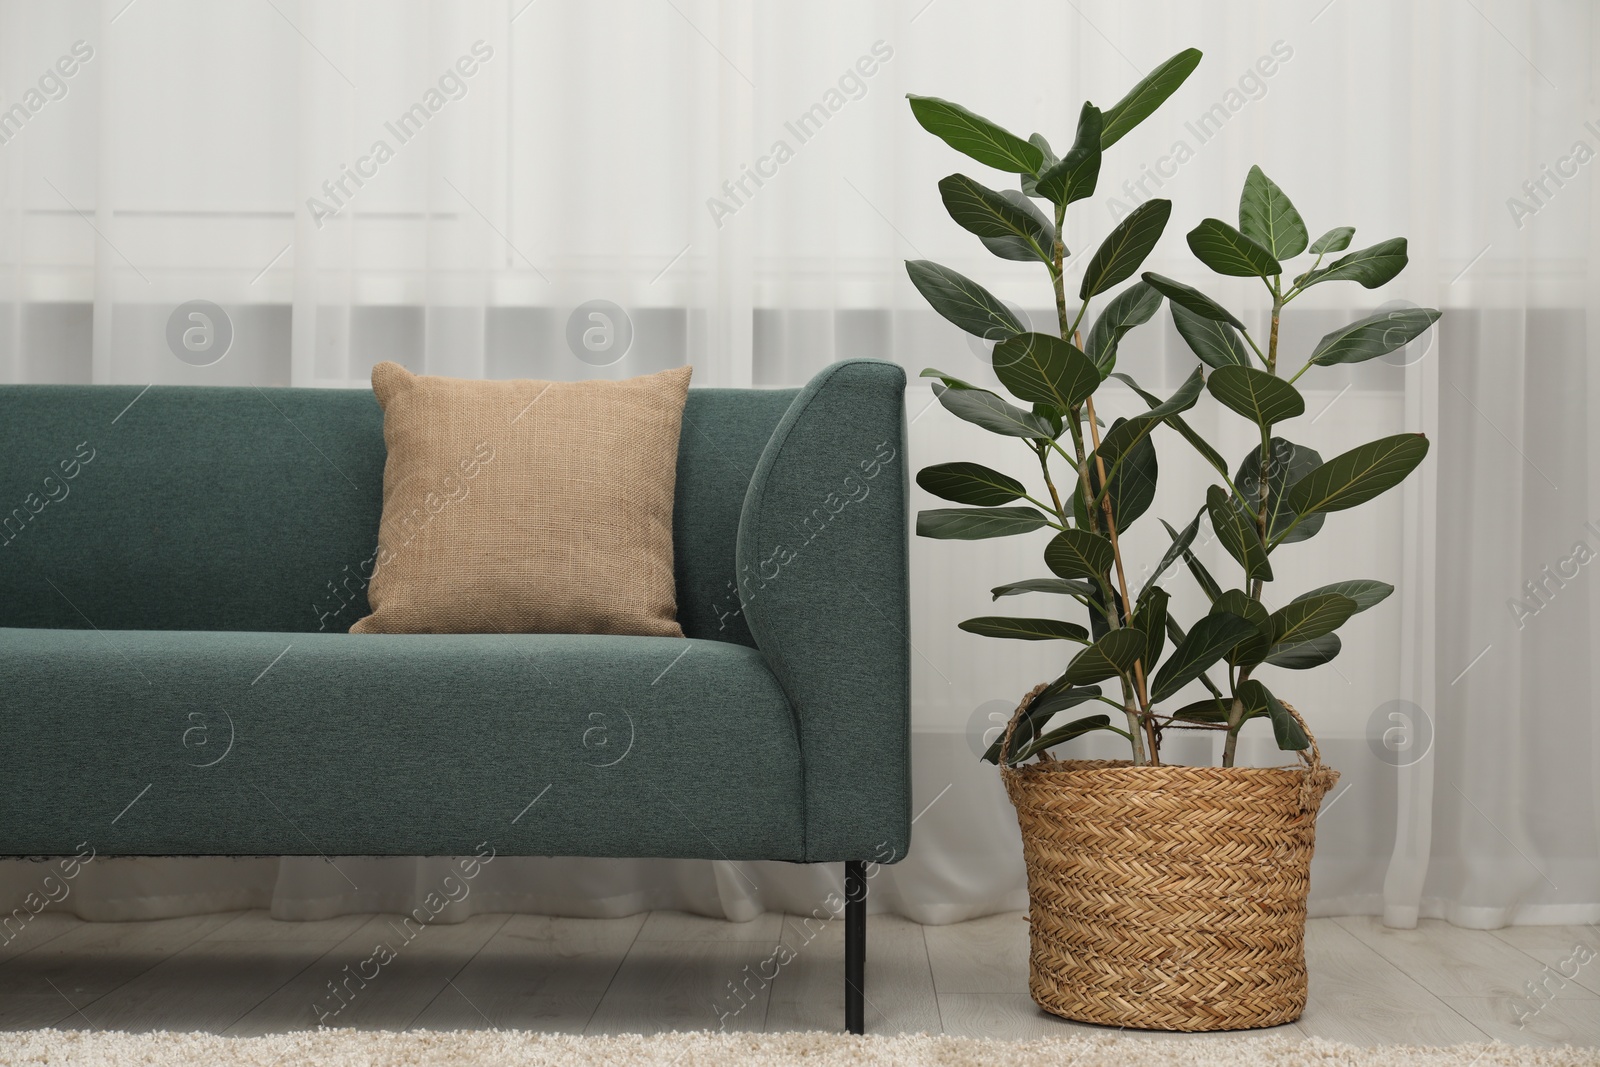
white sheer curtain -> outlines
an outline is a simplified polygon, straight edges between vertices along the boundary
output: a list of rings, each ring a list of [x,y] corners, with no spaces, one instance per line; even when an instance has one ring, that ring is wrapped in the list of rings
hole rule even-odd
[[[373,362],[394,358],[422,372],[480,377],[627,376],[692,361],[698,385],[795,385],[834,359],[868,354],[984,379],[983,351],[921,305],[900,260],[932,257],[983,281],[1040,325],[1051,321],[1042,277],[992,257],[944,216],[933,183],[954,169],[1006,185],[917,128],[902,95],[944,95],[1016,129],[1067,141],[1081,99],[1109,104],[1147,68],[1190,44],[1207,55],[1183,91],[1107,157],[1096,197],[1074,209],[1068,245],[1090,251],[1124,210],[1153,194],[1174,200],[1174,220],[1148,267],[1197,282],[1259,323],[1260,290],[1203,273],[1180,238],[1202,216],[1232,217],[1244,173],[1257,162],[1292,196],[1314,231],[1352,223],[1359,245],[1407,235],[1412,267],[1379,292],[1327,285],[1293,306],[1284,326],[1287,351],[1304,351],[1332,326],[1396,300],[1446,309],[1437,332],[1396,358],[1306,376],[1307,415],[1295,435],[1327,456],[1383,433],[1425,431],[1436,446],[1418,478],[1282,555],[1279,583],[1290,591],[1357,575],[1394,582],[1398,594],[1347,627],[1344,655],[1316,673],[1279,676],[1345,779],[1325,804],[1313,884],[1315,911],[1380,913],[1400,925],[1431,915],[1468,925],[1600,920],[1599,584],[1586,560],[1600,553],[1600,367],[1595,358],[1599,37],[1591,7],[1568,2],[1312,0],[1200,10],[1176,3],[748,2],[741,0],[489,0],[461,3],[127,0],[46,4],[0,0],[0,379],[22,382],[362,385]],[[953,623],[987,611],[989,585],[1039,573],[1039,542],[913,543],[915,843],[909,860],[876,876],[873,905],[939,923],[1024,905],[1016,824],[992,770],[974,750],[1025,689],[1060,670],[1051,650],[967,636]],[[62,907],[101,918],[268,905],[285,918],[408,906],[437,879],[428,860],[223,860],[96,860]],[[492,909],[611,914],[667,905],[734,917],[817,906],[840,874],[782,865],[505,859],[446,918]],[[1027,474],[1013,451],[952,419],[920,384],[908,392],[911,466],[968,457]],[[1154,514],[1181,524],[1198,505],[1203,473],[1176,439],[1164,443],[1161,494],[1129,545],[1147,559],[1163,542]],[[1127,341],[1121,363],[1151,389],[1170,392],[1193,363],[1164,313]],[[174,355],[168,319],[190,300],[220,305],[232,339],[220,360]],[[1232,457],[1251,445],[1207,400],[1193,423]],[[0,904],[33,889],[37,869],[13,860],[0,865]],[[1168,578],[1180,618],[1199,610],[1182,574]],[[1256,762],[1280,761],[1265,735],[1242,746]],[[1138,400],[1109,392],[1106,415],[1134,411]]]

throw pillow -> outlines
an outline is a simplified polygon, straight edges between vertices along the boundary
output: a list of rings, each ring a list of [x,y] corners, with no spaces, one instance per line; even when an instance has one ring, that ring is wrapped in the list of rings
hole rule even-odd
[[[586,633],[683,636],[676,618],[672,527],[678,442],[691,367],[620,381],[480,381],[416,375],[392,361],[373,367],[372,386],[383,411],[387,456],[378,555],[367,593],[373,613],[353,624],[352,633]]]

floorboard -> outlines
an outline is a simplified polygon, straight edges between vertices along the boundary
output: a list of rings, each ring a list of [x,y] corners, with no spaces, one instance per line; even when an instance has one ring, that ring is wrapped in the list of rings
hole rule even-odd
[[[1307,924],[1306,946],[1309,975],[1309,997],[1306,1009],[1297,1025],[1303,1034],[1360,1045],[1409,1044],[1447,1044],[1484,1040],[1485,1034],[1425,987],[1333,919],[1316,919]]]
[[[1526,982],[1536,980],[1545,968],[1535,957],[1491,935],[1450,925],[1440,920],[1424,920],[1414,929],[1385,928],[1376,917],[1347,917],[1333,920],[1424,987],[1441,997],[1496,998],[1510,999],[1522,996]],[[1552,991],[1555,997],[1578,998],[1594,995],[1573,983]]]
[[[1600,994],[1600,927],[1568,925],[1564,926],[1527,926],[1511,927],[1491,932],[1495,938],[1519,949],[1549,969],[1533,979],[1537,986],[1549,988],[1567,980],[1592,993]]]
[[[941,1032],[941,1022],[923,926],[895,916],[870,916],[868,923],[868,955],[865,978],[865,1022],[870,1033],[885,1034]],[[842,1028],[844,1007],[844,942],[842,918],[827,922],[792,915],[785,917],[783,942],[793,953],[777,974],[768,1009],[766,1031],[829,1030]]]
[[[756,942],[721,940],[635,942],[601,1000],[585,1033],[656,1033],[674,1030],[707,1029],[734,1032],[761,1032],[765,1029],[768,1004],[776,972],[769,963],[777,948],[777,939]]]
[[[420,926],[399,916],[376,915],[222,1031],[237,1036],[310,1029],[318,1025],[397,1030],[408,1028],[507,921],[506,915],[478,915],[458,924]]]
[[[415,1025],[435,1029],[479,1028],[487,1026],[582,1034],[646,921],[644,914],[610,921],[517,915],[510,918],[422,1012]]]
[[[481,914],[463,923],[418,925],[390,915],[353,915],[309,923],[276,921],[263,910],[134,923],[91,923],[46,911],[0,944],[0,1029],[61,1028],[175,1029],[250,1035],[330,1025],[383,1029],[524,1028],[577,1034],[706,1029],[746,1032],[843,1029],[843,924],[772,914],[739,924],[668,911],[607,920]],[[1485,933],[1428,921],[1411,931],[1388,930],[1370,918],[1313,919],[1306,929],[1311,998],[1299,1022],[1253,1034],[1293,1038],[1320,1037],[1364,1045],[1500,1040],[1521,1045],[1600,1044],[1600,938],[1593,927],[1520,927]],[[877,914],[868,919],[867,1026],[869,1033],[943,1033],[1012,1039],[1117,1032],[1045,1014],[1028,996],[1028,930],[1021,912],[940,927]],[[1125,1031],[1152,1040],[1190,1044],[1214,1040],[1216,1036]]]

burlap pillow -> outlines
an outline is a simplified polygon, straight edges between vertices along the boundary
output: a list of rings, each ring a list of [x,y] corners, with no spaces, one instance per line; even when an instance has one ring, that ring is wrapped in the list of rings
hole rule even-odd
[[[691,368],[685,367],[624,381],[479,381],[415,375],[394,362],[374,366],[371,383],[383,410],[387,457],[378,555],[367,593],[373,613],[352,625],[352,633],[588,633],[683,636],[676,617],[672,532],[677,450]]]

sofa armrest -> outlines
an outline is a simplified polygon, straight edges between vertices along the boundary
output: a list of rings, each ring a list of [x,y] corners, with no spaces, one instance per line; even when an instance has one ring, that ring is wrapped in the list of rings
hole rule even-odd
[[[831,365],[810,381],[782,417],[760,459],[743,503],[736,549],[738,587],[750,632],[796,711],[805,779],[805,847],[807,861],[898,860],[907,852],[910,830],[907,478],[903,453],[905,373],[895,363],[852,359]]]

